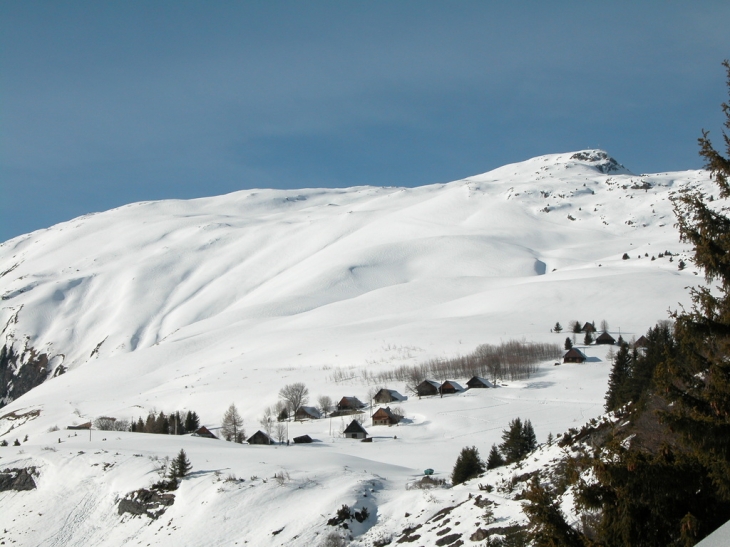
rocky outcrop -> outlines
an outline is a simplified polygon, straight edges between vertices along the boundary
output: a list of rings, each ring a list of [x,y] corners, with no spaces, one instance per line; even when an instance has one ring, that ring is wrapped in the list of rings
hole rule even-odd
[[[37,352],[33,347],[26,347],[22,353],[17,353],[12,345],[4,344],[0,350],[0,408],[21,396],[42,383],[50,376],[49,361],[47,354]]]
[[[0,492],[11,491],[25,491],[35,489],[36,485],[33,476],[36,472],[33,466],[28,468],[18,468],[6,469],[0,473]]]
[[[175,496],[169,493],[161,493],[153,490],[145,489],[140,489],[130,493],[118,503],[118,514],[122,515],[126,513],[134,515],[145,515],[153,520],[158,518],[166,511],[167,507],[173,505]]]

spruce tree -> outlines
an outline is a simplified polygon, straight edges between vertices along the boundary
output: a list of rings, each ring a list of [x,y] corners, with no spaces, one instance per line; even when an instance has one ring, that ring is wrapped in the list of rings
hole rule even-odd
[[[687,447],[708,471],[719,494],[725,500],[730,500],[730,358],[730,237],[730,218],[724,212],[725,208],[715,202],[710,203],[706,195],[698,189],[679,194],[675,202],[675,212],[681,240],[694,246],[692,260],[703,272],[708,285],[690,289],[693,305],[691,310],[674,313],[676,338],[681,354],[667,361],[662,376],[663,387],[674,404],[666,416],[673,429],[680,432]],[[723,201],[730,198],[730,136],[723,131],[726,156],[714,149],[707,132],[703,130],[699,143],[701,148],[700,152]],[[722,110],[725,116],[724,127],[730,131],[730,104],[722,103]],[[722,63],[726,70],[728,91],[730,92],[730,61]]]
[[[573,346],[572,342],[570,337],[566,337],[564,345],[565,350],[570,350]]]
[[[192,466],[185,452],[182,448],[175,459],[171,462],[168,475],[172,479],[179,479],[184,477],[192,470]]]
[[[505,461],[500,452],[496,444],[493,444],[490,451],[487,462],[486,468],[491,469],[505,465]]]
[[[523,454],[523,427],[521,419],[518,417],[510,422],[509,429],[502,431],[502,442],[499,448],[505,459],[506,463],[512,463],[520,460]]]
[[[528,502],[523,509],[529,520],[529,529],[528,538],[532,547],[583,547],[584,543],[580,534],[567,524],[565,517],[556,500],[556,496],[540,484],[539,479],[535,475],[529,487],[525,492],[524,499]]]
[[[485,467],[484,462],[480,459],[478,451],[475,446],[463,448],[455,463],[452,473],[452,484],[457,485],[477,476],[485,471]]]
[[[535,433],[532,425],[530,420],[526,420],[523,426],[522,433],[522,442],[520,458],[521,459],[531,452],[537,448],[537,441]]]
[[[585,345],[589,345],[593,343],[593,339],[592,335],[590,331],[586,331],[584,339],[584,343]]]
[[[192,411],[188,411],[186,416],[185,421],[184,427],[187,432],[193,432],[200,428],[199,418],[196,412]]]
[[[628,398],[631,361],[629,353],[629,348],[627,344],[622,344],[615,357],[608,382],[608,389],[605,398],[605,410],[609,412],[617,409],[629,402]]]
[[[553,328],[554,332],[559,333],[563,330],[563,328],[559,322],[556,322],[555,326]]]

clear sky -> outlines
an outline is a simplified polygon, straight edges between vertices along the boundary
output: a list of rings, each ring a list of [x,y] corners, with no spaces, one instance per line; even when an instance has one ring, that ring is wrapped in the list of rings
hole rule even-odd
[[[719,106],[727,97],[721,60],[730,57],[730,2],[643,1],[639,2],[343,1],[336,2],[108,1],[0,1],[0,241],[83,214],[142,200],[202,197],[248,188],[343,187],[357,185],[420,185],[454,180],[537,155],[601,147],[635,173],[701,168],[695,141],[705,127],[720,145],[722,119]]]

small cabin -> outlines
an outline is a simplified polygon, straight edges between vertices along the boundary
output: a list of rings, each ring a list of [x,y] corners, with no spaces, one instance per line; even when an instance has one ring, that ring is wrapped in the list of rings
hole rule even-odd
[[[574,347],[567,351],[568,352],[564,355],[563,362],[566,363],[584,363],[587,359],[585,355],[581,351]]]
[[[294,437],[292,441],[296,444],[312,443],[313,439],[308,435],[301,435],[303,436]]]
[[[597,345],[611,345],[615,344],[615,340],[611,335],[604,331],[603,333],[596,338],[595,343]]]
[[[204,425],[191,434],[193,436],[207,438],[218,439],[218,437],[214,434],[207,428]]]
[[[634,342],[633,347],[639,349],[644,349],[648,347],[650,343],[646,336],[642,335],[641,337]]]
[[[454,381],[447,380],[440,386],[440,390],[442,394],[453,394],[459,392],[463,392],[464,388]]]
[[[594,333],[597,331],[596,330],[595,326],[591,323],[586,322],[580,331],[585,332]]]
[[[320,419],[321,417],[319,410],[314,407],[308,406],[301,406],[296,412],[294,417],[295,421],[299,421]]]
[[[264,432],[259,430],[248,439],[247,440],[248,444],[269,445],[273,444],[272,439]]]
[[[480,388],[493,388],[494,386],[490,381],[484,378],[475,376],[469,380],[466,384],[469,389]]]
[[[87,422],[79,425],[73,425],[67,426],[67,430],[88,430],[92,428],[92,424],[91,422]]]
[[[381,425],[385,425],[389,426],[398,424],[402,417],[392,413],[389,407],[385,408],[380,408],[373,414],[372,418],[373,426]]]
[[[353,420],[347,427],[344,431],[345,438],[358,439],[363,439],[367,437],[367,432],[357,420]]]
[[[384,404],[394,402],[400,402],[405,400],[405,397],[395,390],[385,389],[380,389],[373,398],[373,401],[377,403]]]
[[[348,397],[346,396],[341,399],[337,405],[337,411],[356,411],[361,409],[365,407],[365,404],[355,397]]]
[[[425,380],[416,387],[416,389],[418,396],[424,396],[439,395],[440,391],[441,384],[435,381],[429,380]]]

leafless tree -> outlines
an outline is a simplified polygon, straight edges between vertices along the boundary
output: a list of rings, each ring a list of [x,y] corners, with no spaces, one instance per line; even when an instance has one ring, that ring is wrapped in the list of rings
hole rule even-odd
[[[279,398],[286,402],[289,409],[292,413],[296,412],[299,408],[307,403],[309,394],[308,389],[303,382],[297,382],[295,383],[286,385],[279,391]]]
[[[225,413],[222,422],[222,426],[221,430],[224,438],[227,440],[242,443],[245,436],[245,432],[243,429],[243,420],[234,404],[232,403]]]
[[[277,422],[275,429],[275,435],[279,443],[286,441],[287,435],[287,429],[285,424],[281,422]]]
[[[272,432],[274,425],[275,417],[271,407],[267,407],[264,412],[259,422],[263,431],[270,437],[272,436]]]
[[[608,332],[609,328],[609,326],[608,322],[604,319],[603,319],[600,324],[600,329],[604,332]]]
[[[333,405],[333,401],[328,395],[322,395],[317,398],[318,407],[325,417],[332,411]]]

